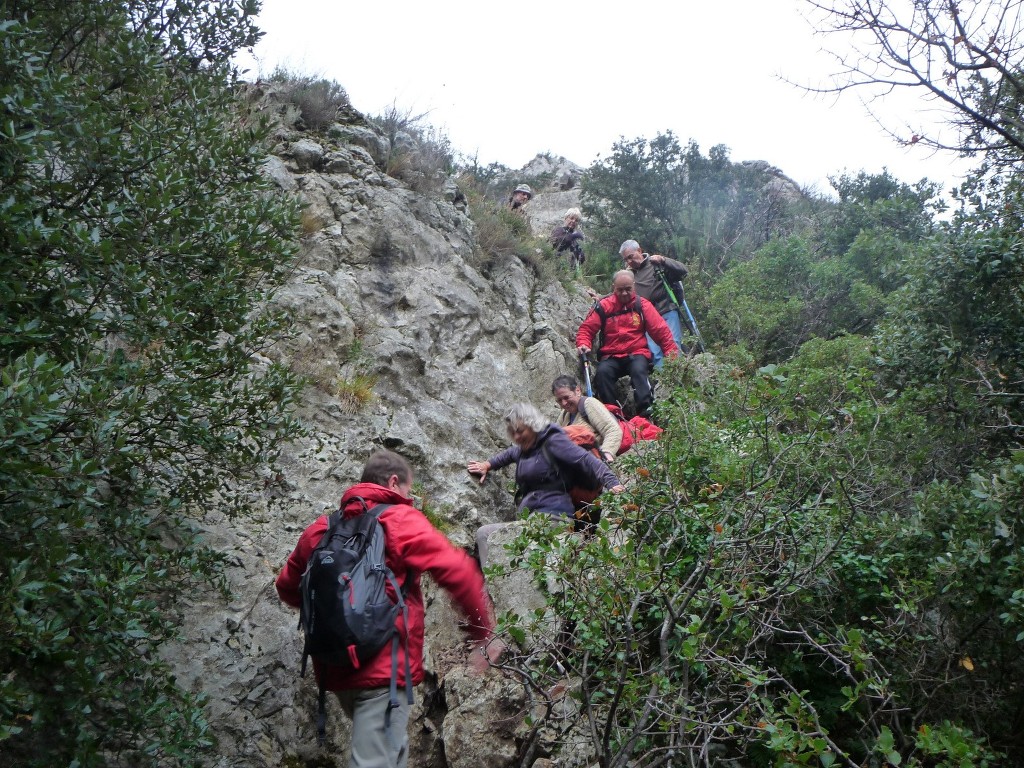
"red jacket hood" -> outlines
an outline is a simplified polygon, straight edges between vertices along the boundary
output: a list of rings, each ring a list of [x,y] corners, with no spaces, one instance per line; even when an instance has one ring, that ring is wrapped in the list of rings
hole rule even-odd
[[[343,495],[341,499],[341,506],[347,518],[365,511],[359,499],[364,500],[368,509],[379,504],[401,504],[414,506],[413,500],[404,496],[399,492],[374,483],[364,482],[351,487]]]

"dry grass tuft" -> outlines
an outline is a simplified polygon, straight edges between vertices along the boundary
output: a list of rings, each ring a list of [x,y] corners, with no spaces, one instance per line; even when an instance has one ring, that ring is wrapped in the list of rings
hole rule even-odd
[[[311,75],[302,75],[279,67],[268,77],[269,82],[280,84],[282,98],[294,104],[299,108],[303,125],[307,130],[321,131],[335,121],[339,109],[350,104],[349,98],[344,88],[335,81]]]

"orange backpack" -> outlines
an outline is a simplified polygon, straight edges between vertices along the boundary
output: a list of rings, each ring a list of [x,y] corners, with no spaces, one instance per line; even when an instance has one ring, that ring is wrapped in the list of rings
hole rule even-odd
[[[573,485],[568,488],[574,507],[577,526],[596,523],[599,518],[599,511],[592,504],[603,493],[603,487],[599,484],[595,487]],[[583,424],[573,424],[562,428],[572,442],[596,456],[599,460],[604,461],[599,446],[597,436],[590,427]],[[566,484],[571,481],[566,477]],[[553,461],[549,455],[549,462]]]

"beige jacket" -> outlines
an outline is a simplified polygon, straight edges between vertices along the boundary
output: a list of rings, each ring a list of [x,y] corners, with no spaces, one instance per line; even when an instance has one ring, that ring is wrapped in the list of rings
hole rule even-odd
[[[580,423],[588,426],[594,431],[598,438],[601,450],[607,460],[612,461],[616,456],[622,440],[622,430],[617,420],[596,397],[584,397],[579,401],[584,405],[577,414],[571,414],[563,410],[559,418],[559,425],[564,426],[575,423]],[[582,412],[586,411],[586,418]]]

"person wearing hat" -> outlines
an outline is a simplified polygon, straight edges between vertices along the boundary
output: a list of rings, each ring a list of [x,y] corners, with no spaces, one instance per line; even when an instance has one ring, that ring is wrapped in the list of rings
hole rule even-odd
[[[508,203],[509,210],[524,216],[526,212],[524,206],[533,196],[533,189],[527,184],[521,184],[515,188],[510,197]]]

